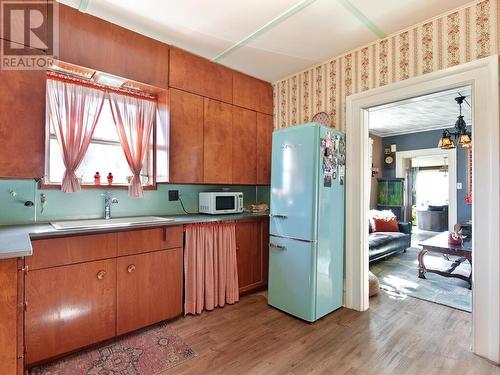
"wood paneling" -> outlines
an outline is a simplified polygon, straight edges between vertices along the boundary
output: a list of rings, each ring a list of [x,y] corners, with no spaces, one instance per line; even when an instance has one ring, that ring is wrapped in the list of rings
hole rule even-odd
[[[44,71],[21,70],[0,70],[0,86],[2,90],[0,97],[0,177],[11,178],[25,178],[42,177],[44,173],[45,111],[45,101],[46,75]]]
[[[257,129],[256,133],[257,153],[256,183],[260,185],[270,185],[271,181],[271,166],[272,144],[273,120],[272,116],[267,114],[257,113]]]
[[[154,323],[180,315],[182,311],[182,248],[177,248],[144,254],[117,258],[117,335],[123,334]]]
[[[229,103],[232,103],[233,86],[231,70],[221,65],[212,62],[204,58],[192,54],[177,48],[171,48],[170,53],[170,86],[207,97]]]
[[[127,255],[136,254],[164,249],[174,248],[183,246],[183,226],[171,226],[167,227],[150,229],[126,231],[117,233],[118,245],[118,255]]]
[[[67,62],[101,71],[162,88],[168,88],[168,71],[169,49],[168,45],[147,37],[67,6],[59,3],[59,59]]]
[[[269,83],[235,71],[233,73],[233,104],[260,112],[272,115],[273,111],[272,94],[272,85]]]
[[[206,98],[204,100],[204,183],[223,184],[232,184],[232,107],[232,105]]]
[[[18,329],[17,325],[18,319],[18,299],[17,259],[0,260],[0,352],[0,361],[2,368],[1,372],[7,374],[16,374],[18,351]]]
[[[92,262],[33,271],[29,271],[26,280],[26,298],[27,306],[25,322],[26,332],[26,356],[28,365],[52,357],[110,338],[115,335],[116,294],[116,259]]]
[[[174,89],[170,89],[170,101],[171,105],[170,120],[170,182],[175,183],[203,183],[203,97]]]
[[[236,224],[236,237],[237,253],[238,273],[239,289],[240,293],[245,293],[262,287],[267,285],[267,280],[268,250],[265,246],[269,242],[264,237],[265,234],[268,239],[268,231],[265,230],[265,225],[268,220],[260,220],[238,221]]]
[[[232,184],[256,184],[256,155],[257,149],[255,140],[257,136],[257,116],[256,112],[239,107],[233,106],[233,122],[232,171]]]
[[[100,234],[68,237],[44,239],[32,241],[33,255],[26,258],[26,262],[30,270],[39,269],[103,259],[114,257],[117,255],[116,244],[116,233],[108,233],[106,234]]]

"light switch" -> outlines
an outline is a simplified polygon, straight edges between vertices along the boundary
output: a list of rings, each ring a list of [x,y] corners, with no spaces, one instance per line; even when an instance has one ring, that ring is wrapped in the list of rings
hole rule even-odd
[[[461,190],[462,188],[462,183],[461,182],[457,182],[456,186],[457,190]]]

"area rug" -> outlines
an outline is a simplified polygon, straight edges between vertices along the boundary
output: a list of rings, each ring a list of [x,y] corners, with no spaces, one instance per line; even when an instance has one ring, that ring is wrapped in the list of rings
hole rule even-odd
[[[379,279],[381,288],[394,296],[403,298],[409,296],[448,306],[454,308],[468,312],[472,312],[472,293],[467,282],[454,278],[447,278],[436,274],[426,273],[426,279],[420,279],[418,276],[418,264],[417,255],[421,249],[412,247],[407,249],[406,253],[402,253],[392,256],[387,259],[370,265],[370,269]],[[425,257],[425,264],[431,268],[442,268],[449,262],[438,254],[427,254]],[[465,262],[455,271],[465,274],[470,273],[470,264]]]
[[[195,352],[166,324],[163,323],[152,327],[123,337],[109,345],[75,354],[49,364],[30,369],[29,375],[157,375],[195,356]]]

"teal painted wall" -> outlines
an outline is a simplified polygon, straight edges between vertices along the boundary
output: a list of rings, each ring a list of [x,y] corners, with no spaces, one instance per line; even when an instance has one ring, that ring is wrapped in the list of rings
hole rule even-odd
[[[107,189],[87,189],[77,193],[67,194],[55,189],[44,190],[38,188],[33,180],[0,180],[0,225],[24,224],[57,220],[99,218],[103,217],[104,204],[102,195]],[[244,193],[244,206],[258,202],[264,202],[269,203],[269,186],[235,186],[159,184],[157,190],[144,192],[144,198],[140,199],[128,198],[126,190],[110,190],[112,196],[119,200],[119,204],[113,204],[111,208],[113,217],[149,215],[169,215],[184,214],[179,201],[168,201],[168,190],[174,189],[178,191],[187,211],[191,213],[198,213],[198,193],[203,191],[218,190],[227,187],[229,191],[240,191]],[[46,194],[48,201],[43,213],[40,212],[40,193]],[[25,207],[24,202],[28,200],[33,201],[37,200],[36,214],[35,207]],[[12,189],[18,194],[14,198],[8,193]]]

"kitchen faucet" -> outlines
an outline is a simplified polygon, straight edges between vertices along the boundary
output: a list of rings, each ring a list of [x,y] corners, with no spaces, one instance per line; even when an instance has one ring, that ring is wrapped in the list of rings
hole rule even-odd
[[[118,203],[118,199],[114,197],[111,197],[110,193],[107,191],[104,195],[104,219],[110,219],[111,217],[111,204],[115,204]]]

